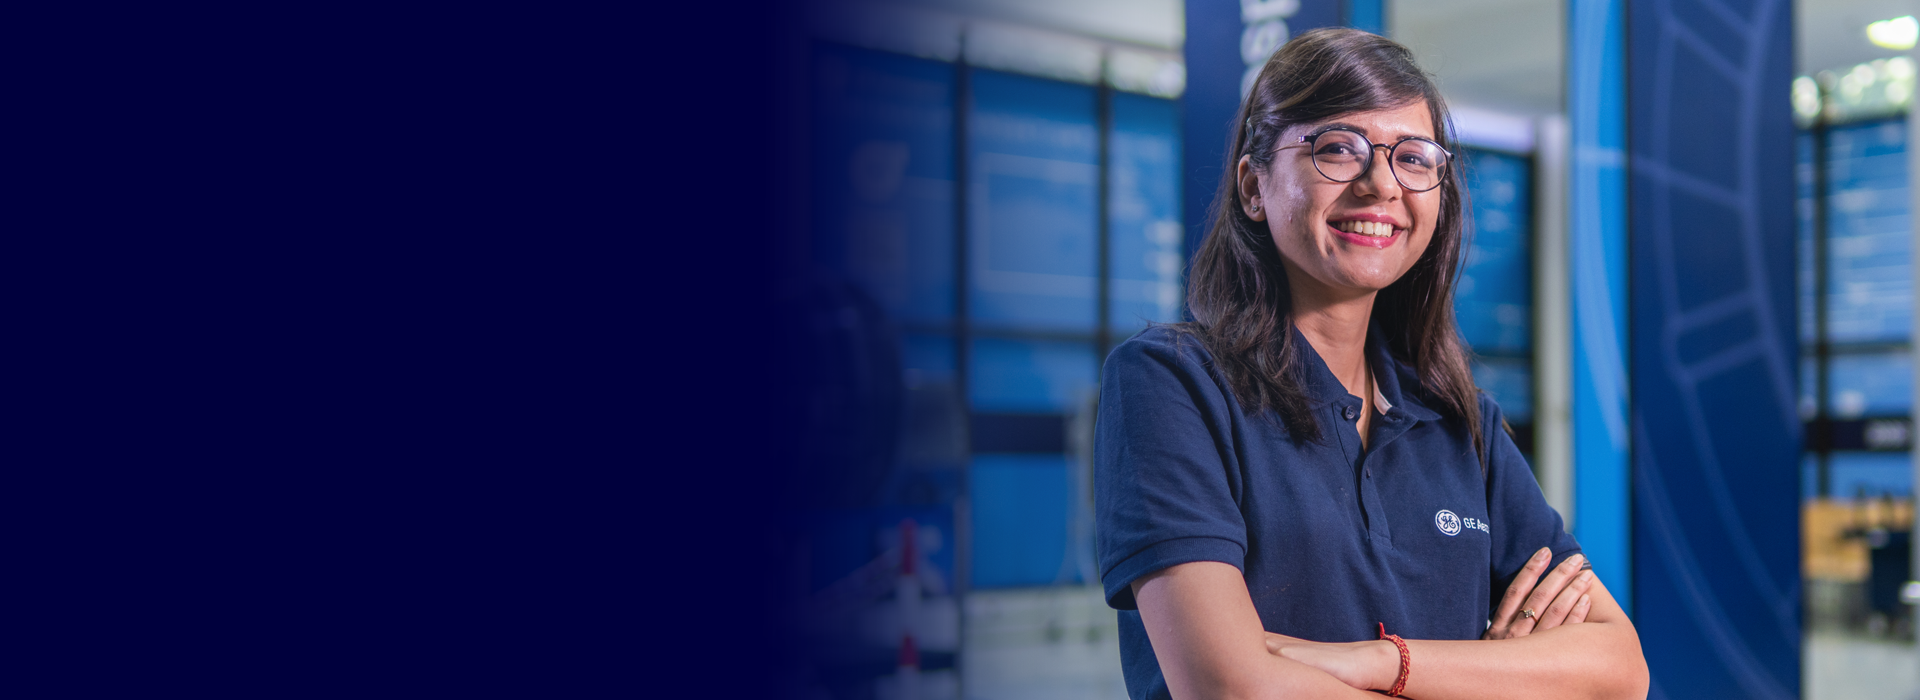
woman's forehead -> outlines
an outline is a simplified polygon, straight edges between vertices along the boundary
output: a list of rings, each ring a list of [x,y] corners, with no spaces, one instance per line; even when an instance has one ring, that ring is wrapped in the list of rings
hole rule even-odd
[[[1388,142],[1410,137],[1419,137],[1438,141],[1434,133],[1431,113],[1424,101],[1417,101],[1398,107],[1339,114],[1305,125],[1308,134],[1335,127],[1347,128],[1360,133],[1375,142]]]

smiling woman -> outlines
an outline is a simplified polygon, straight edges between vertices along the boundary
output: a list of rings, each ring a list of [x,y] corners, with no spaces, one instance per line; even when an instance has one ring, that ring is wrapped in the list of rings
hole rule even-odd
[[[1447,108],[1405,47],[1363,31],[1330,29],[1302,33],[1270,58],[1241,107],[1209,234],[1194,260],[1188,300],[1195,322],[1151,328],[1116,348],[1105,366],[1095,450],[1101,575],[1109,604],[1120,610],[1123,661],[1132,698],[1364,697],[1367,689],[1422,698],[1644,697],[1649,683],[1636,632],[1542,495],[1505,426],[1498,406],[1474,386],[1453,315],[1453,288],[1461,252],[1463,198],[1447,142]]]

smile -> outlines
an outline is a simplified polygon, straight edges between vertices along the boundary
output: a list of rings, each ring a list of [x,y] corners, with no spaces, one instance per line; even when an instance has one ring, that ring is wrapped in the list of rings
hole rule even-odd
[[[1329,228],[1341,238],[1356,244],[1374,248],[1384,248],[1390,246],[1403,230],[1394,227],[1393,223],[1385,221],[1370,221],[1354,219],[1342,221],[1329,222]]]

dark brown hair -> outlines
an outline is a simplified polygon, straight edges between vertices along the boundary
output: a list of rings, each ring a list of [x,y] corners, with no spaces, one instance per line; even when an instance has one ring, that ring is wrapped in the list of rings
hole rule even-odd
[[[1354,29],[1332,28],[1303,32],[1280,48],[1266,63],[1235,117],[1224,175],[1210,211],[1211,225],[1190,270],[1188,301],[1194,322],[1182,325],[1206,346],[1244,409],[1251,414],[1274,410],[1293,434],[1315,440],[1321,436],[1304,387],[1305,369],[1295,356],[1292,302],[1287,273],[1265,222],[1250,220],[1241,204],[1236,172],[1242,154],[1263,172],[1271,166],[1280,135],[1289,128],[1343,114],[1397,107],[1423,100],[1432,114],[1434,138],[1452,151],[1448,113],[1440,94],[1408,49],[1388,39]],[[1441,409],[1465,420],[1478,455],[1485,455],[1478,398],[1453,313],[1453,291],[1461,256],[1463,199],[1456,164],[1449,168],[1440,188],[1441,204],[1433,238],[1422,257],[1402,277],[1376,295],[1372,315],[1386,335],[1390,352],[1415,367],[1422,387]]]

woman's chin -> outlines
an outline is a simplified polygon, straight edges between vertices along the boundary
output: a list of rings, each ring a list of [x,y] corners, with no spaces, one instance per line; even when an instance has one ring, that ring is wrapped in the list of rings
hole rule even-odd
[[[1393,284],[1400,276],[1398,267],[1390,270],[1371,269],[1353,270],[1344,275],[1339,286],[1361,293],[1377,292]]]

